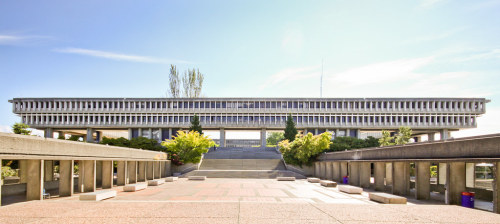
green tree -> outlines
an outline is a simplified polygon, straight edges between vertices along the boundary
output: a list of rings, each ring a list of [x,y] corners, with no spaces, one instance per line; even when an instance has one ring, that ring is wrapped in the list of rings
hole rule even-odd
[[[103,137],[102,142],[101,140],[100,144],[115,146],[133,148],[149,150],[158,151],[165,151],[167,150],[156,141],[156,140],[143,137],[132,138],[131,140],[122,137],[118,138],[111,138]]]
[[[188,69],[184,74],[182,81],[184,89],[184,96],[188,98],[196,98],[201,97],[201,93],[203,85],[204,78],[203,74],[199,72],[199,69],[193,69]]]
[[[175,65],[171,65],[169,77],[169,88],[167,92],[167,96],[169,96],[173,98],[177,98],[180,97],[180,79],[178,74],[177,69]]]
[[[295,124],[293,120],[293,118],[291,114],[289,114],[287,118],[285,131],[284,134],[284,138],[288,140],[289,142],[293,142],[294,141],[296,136],[298,133],[297,128],[296,130]]]
[[[81,136],[73,135],[71,135],[68,139],[68,140],[73,141],[79,141],[79,140]]]
[[[187,133],[183,131],[178,131],[177,136],[170,140],[163,141],[161,144],[166,147],[168,152],[172,155],[178,156],[178,160],[184,163],[196,163],[200,162],[202,153],[207,153],[209,148],[216,145],[214,141],[206,136],[195,131],[191,131]]]
[[[191,125],[189,129],[189,131],[195,131],[201,134],[203,134],[202,127],[200,123],[199,117],[195,114],[191,121]]]
[[[266,141],[267,145],[272,145],[276,146],[278,143],[284,139],[284,133],[282,132],[271,132],[267,138]]]
[[[332,134],[328,132],[325,132],[319,135],[312,135],[312,133],[302,136],[297,136],[294,141],[290,142],[286,139],[279,143],[280,151],[283,155],[284,161],[290,164],[300,166],[305,165],[311,166],[315,160],[317,156],[325,150],[328,149],[331,143],[331,138]]]
[[[31,130],[28,130],[29,126],[27,124],[21,123],[15,123],[12,127],[12,129],[13,133],[18,134],[25,135],[29,135],[31,134]]]
[[[390,132],[385,130],[382,131],[382,136],[379,140],[380,147],[381,146],[387,146],[394,145],[394,137],[390,136]]]
[[[396,145],[403,145],[408,143],[411,138],[412,132],[411,128],[409,127],[401,127],[399,128],[399,132],[395,137],[395,141]]]

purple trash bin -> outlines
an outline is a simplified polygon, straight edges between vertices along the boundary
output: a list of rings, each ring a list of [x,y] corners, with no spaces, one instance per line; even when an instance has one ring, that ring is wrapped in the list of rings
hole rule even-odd
[[[343,176],[343,184],[348,184],[348,176]]]
[[[474,204],[475,194],[474,192],[462,192],[462,206],[465,207],[470,208],[474,208]]]

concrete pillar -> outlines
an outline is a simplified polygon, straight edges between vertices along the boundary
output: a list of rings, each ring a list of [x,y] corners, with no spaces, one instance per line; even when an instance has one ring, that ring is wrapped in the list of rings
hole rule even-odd
[[[267,143],[266,141],[267,139],[266,140],[267,135],[266,133],[266,129],[262,128],[264,129],[261,129],[261,147],[266,147]]]
[[[53,181],[54,166],[53,165],[54,161],[52,160],[44,160],[44,181],[48,182],[49,181]]]
[[[384,178],[385,180],[386,163],[384,162],[375,162],[374,165],[374,182],[375,190],[378,191],[384,191],[385,189]]]
[[[113,182],[114,176],[113,167],[114,169],[113,161],[102,161],[102,188],[105,189],[109,189],[113,187]]]
[[[371,163],[369,162],[363,162],[359,163],[359,181],[360,187],[364,188],[368,188],[370,187],[371,169]]]
[[[392,186],[393,182],[392,180],[393,175],[391,174],[393,174],[392,169],[393,171],[393,165],[390,161],[390,163],[385,163],[385,182],[386,186]]]
[[[124,186],[124,185],[128,184],[127,173],[127,161],[117,161],[117,185],[120,186]]]
[[[443,140],[447,140],[450,136],[448,129],[442,129],[440,132],[440,139]]]
[[[149,180],[153,180],[154,178],[154,161],[147,161],[147,162],[146,179]]]
[[[43,200],[44,177],[43,166],[44,168],[44,161],[42,160],[27,160],[27,168],[28,176],[26,186],[26,200],[30,201],[31,200]]]
[[[152,128],[149,128],[149,133],[148,137],[149,139],[153,139],[152,134]]]
[[[127,161],[128,175],[128,179],[130,184],[136,183],[137,181],[137,161]]]
[[[96,187],[102,187],[102,161],[96,161]]]
[[[147,162],[143,161],[139,161],[138,164],[138,175],[137,180],[138,182],[142,182],[146,181],[146,170],[147,170],[146,168]]]
[[[349,184],[352,185],[356,186],[360,186],[360,176],[359,171],[360,163],[358,162],[350,162],[348,163],[349,167]]]
[[[173,133],[172,132],[172,128],[169,128],[169,134],[168,139],[171,140],[172,138]]]
[[[330,162],[325,162],[326,168],[325,179],[328,180],[332,180],[333,173],[332,172],[332,163]]]
[[[68,196],[72,196],[74,192],[74,177],[73,179],[74,170],[73,165],[74,167],[74,160],[60,160],[59,163],[59,175],[60,173],[59,182],[59,196],[61,197]]]
[[[318,178],[320,177],[320,162],[315,162],[314,165],[314,169],[315,167],[314,172],[314,176]]]
[[[132,128],[129,128],[128,131],[128,140],[130,140],[134,137],[133,136],[132,133],[133,135]]]
[[[326,179],[326,162],[320,162],[320,179]]]
[[[332,179],[335,181],[339,182],[343,179],[342,178],[340,174],[340,162],[332,162]]]
[[[91,128],[87,128],[86,141],[87,142],[94,142],[93,137],[93,129]],[[99,139],[96,140],[99,141]]]
[[[393,179],[392,194],[405,196],[409,194],[410,186],[410,164],[407,162],[393,162],[392,173]]]
[[[220,128],[220,139],[219,143],[220,147],[225,147],[226,143],[225,145],[226,140],[225,135],[225,130],[222,128]]]
[[[348,176],[348,163],[346,162],[340,162],[340,175],[342,179],[344,176]]]
[[[20,183],[26,183],[28,175],[27,166],[27,160],[19,160],[19,169]]]
[[[428,138],[428,141],[435,141],[435,133],[429,133],[427,134]]]
[[[96,161],[94,160],[84,160],[83,163],[85,164],[84,167],[84,176],[83,180],[84,186],[83,188],[84,192],[94,192],[96,188],[96,180],[95,176],[96,172]]]
[[[314,135],[318,135],[318,129],[316,129],[318,128],[314,129]]]
[[[85,168],[85,164],[83,160],[79,160],[78,163],[78,188],[77,192],[82,193],[84,192],[84,179],[85,171],[84,173]]]
[[[47,138],[53,138],[53,129],[51,128],[46,128],[44,132],[44,137]]]
[[[430,198],[430,162],[416,162],[415,165],[416,169],[415,192],[415,196],[417,200],[429,200]]]
[[[446,191],[445,192],[445,203],[453,205],[461,205],[461,193],[466,190],[466,173],[465,162],[450,162],[447,166],[446,182],[445,187]]]
[[[493,172],[493,212],[498,213],[500,213],[500,162],[496,162],[494,163]],[[1,166],[1,162],[0,164]]]
[[[350,134],[350,129],[346,129],[345,132],[345,136],[347,137],[351,137]]]
[[[154,161],[154,179],[160,179],[161,177],[161,170],[160,161]]]

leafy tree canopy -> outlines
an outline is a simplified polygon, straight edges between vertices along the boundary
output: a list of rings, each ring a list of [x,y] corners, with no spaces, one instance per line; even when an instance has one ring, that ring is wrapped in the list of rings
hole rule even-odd
[[[367,137],[369,138],[364,139],[360,139],[352,137],[336,137],[336,138],[332,140],[332,144],[330,145],[330,149],[327,151],[341,151],[355,149],[374,147],[378,147],[379,146],[378,139],[375,138],[371,136]]]
[[[284,133],[282,132],[271,132],[267,138],[266,141],[268,146],[269,145],[276,145],[281,141],[284,139]]]
[[[191,125],[189,129],[189,131],[195,131],[201,134],[203,134],[202,127],[200,123],[199,117],[195,114],[191,121]]]
[[[294,141],[290,142],[287,138],[279,143],[280,150],[283,155],[284,161],[290,164],[299,166],[306,165],[311,166],[317,156],[325,150],[329,148],[331,139],[332,133],[326,132],[319,135],[314,135],[311,133],[304,135],[297,135]]]
[[[296,130],[295,124],[293,120],[293,118],[291,114],[289,114],[287,118],[285,131],[284,134],[284,138],[288,140],[289,142],[293,142],[295,140],[296,136],[298,133],[297,128]]]
[[[172,156],[178,156],[179,161],[186,163],[196,163],[200,162],[202,153],[207,153],[209,148],[216,145],[214,141],[206,136],[195,131],[191,131],[187,133],[183,131],[178,131],[177,136],[170,140],[166,140],[161,143],[167,150]]]
[[[390,136],[390,132],[389,132],[385,130],[382,131],[382,138],[379,139],[379,142],[380,146],[399,145],[403,145],[408,143],[411,138],[412,132],[411,128],[409,127],[400,127],[398,133],[394,136]]]
[[[15,123],[12,127],[12,129],[13,133],[18,134],[25,135],[29,135],[31,134],[31,130],[28,130],[29,126],[27,124],[21,123]]]
[[[111,138],[103,137],[102,141],[99,143],[102,144],[116,146],[124,147],[141,149],[157,151],[165,151],[167,150],[156,141],[156,140],[143,137],[132,138],[131,140],[122,137],[118,138]]]

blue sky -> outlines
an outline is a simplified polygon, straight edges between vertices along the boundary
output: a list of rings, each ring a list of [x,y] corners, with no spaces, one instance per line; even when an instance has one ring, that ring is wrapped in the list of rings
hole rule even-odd
[[[396,1],[79,1],[46,1],[42,2],[14,1],[3,1],[0,5],[0,130],[6,131],[18,118],[11,113],[11,106],[6,100],[16,97],[164,97],[168,81],[169,64],[176,64],[180,71],[195,67],[205,74],[204,95],[210,97],[319,97],[319,84],[322,60],[324,70],[323,97],[485,97],[493,101],[487,105],[487,114],[479,119],[479,129],[459,132],[456,136],[500,132],[500,49],[500,0],[454,1],[440,0]]]

